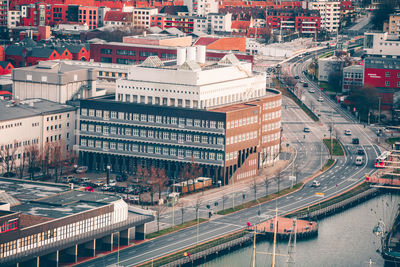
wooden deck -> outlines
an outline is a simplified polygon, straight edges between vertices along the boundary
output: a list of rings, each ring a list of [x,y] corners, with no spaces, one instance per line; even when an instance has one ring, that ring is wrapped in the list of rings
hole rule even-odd
[[[318,225],[316,222],[303,220],[297,220],[296,222],[297,228],[296,232],[298,238],[307,237],[318,234]],[[277,235],[280,239],[289,237],[290,233],[294,231],[293,220],[292,218],[278,217],[277,231]],[[274,230],[275,218],[272,219],[254,226],[250,227],[253,231],[256,228],[257,232],[265,234],[269,236],[274,234]]]

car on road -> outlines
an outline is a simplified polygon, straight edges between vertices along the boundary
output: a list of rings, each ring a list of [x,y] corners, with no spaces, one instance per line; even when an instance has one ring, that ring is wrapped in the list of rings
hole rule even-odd
[[[319,187],[320,186],[320,182],[315,180],[314,180],[311,185],[311,187]]]
[[[306,127],[305,126],[303,131],[306,133],[307,133],[311,132],[310,128]]]
[[[359,138],[353,138],[352,140],[352,144],[359,144]]]
[[[355,161],[355,165],[358,166],[364,165],[363,164],[363,156],[357,156]]]
[[[324,100],[322,96],[321,95],[318,99],[319,102],[323,102]]]
[[[111,188],[111,186],[107,184],[104,184],[101,189],[103,191],[109,191]]]
[[[311,88],[307,91],[310,93],[315,93],[315,90]]]
[[[104,181],[100,180],[97,180],[97,182],[96,180],[94,184],[98,187],[100,187],[104,185],[105,184]]]
[[[69,183],[72,179],[76,178],[72,175],[68,175],[70,176],[66,176],[62,177],[62,178],[61,182],[64,183]]]
[[[298,76],[293,77],[297,80],[301,78]]]
[[[116,186],[116,181],[114,180],[110,180],[110,181],[109,185],[112,186]]]
[[[303,87],[308,87],[308,83],[303,83]]]
[[[364,155],[365,153],[364,149],[360,148],[357,150],[357,155]]]
[[[344,131],[344,134],[347,136],[351,136],[352,132],[351,134],[351,130],[347,129]]]
[[[86,177],[82,177],[81,179],[80,177],[81,183],[87,183],[91,182],[90,178]]]
[[[77,174],[84,173],[88,170],[88,167],[86,166],[82,166],[78,167],[75,171]]]

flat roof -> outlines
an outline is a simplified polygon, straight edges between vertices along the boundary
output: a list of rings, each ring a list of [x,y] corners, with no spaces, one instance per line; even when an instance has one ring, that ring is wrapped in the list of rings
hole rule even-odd
[[[71,106],[43,99],[26,99],[17,104],[14,100],[10,101],[4,100],[0,100],[0,121],[4,121],[22,118],[62,112],[72,111],[76,109],[76,107]]]
[[[237,103],[239,104],[234,104],[226,106],[219,107],[210,109],[210,111],[217,112],[229,112],[241,110],[252,108],[256,107],[258,105],[253,104],[243,103]]]
[[[35,199],[49,196],[69,190],[69,186],[57,185],[53,185],[42,183],[33,182],[14,179],[0,178],[0,190],[4,190],[5,192],[21,201],[30,201]]]
[[[159,40],[170,39],[177,38],[188,37],[186,36],[179,36],[172,34],[163,34],[156,33],[152,34],[147,34],[146,36],[142,35],[138,36],[127,36],[123,38],[141,39],[148,40],[146,39],[155,40]]]

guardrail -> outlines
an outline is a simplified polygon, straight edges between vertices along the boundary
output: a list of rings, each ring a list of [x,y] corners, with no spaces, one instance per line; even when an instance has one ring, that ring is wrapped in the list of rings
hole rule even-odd
[[[84,243],[93,239],[101,237],[113,232],[118,231],[125,229],[129,225],[133,226],[152,221],[155,218],[152,216],[138,216],[133,219],[129,219],[119,223],[114,224],[94,230],[68,238],[56,241],[49,244],[44,245],[24,251],[15,253],[15,254],[1,258],[0,259],[0,265],[5,263],[9,264],[29,259],[33,256],[40,256],[45,255],[56,250],[68,248],[70,246],[78,244]]]

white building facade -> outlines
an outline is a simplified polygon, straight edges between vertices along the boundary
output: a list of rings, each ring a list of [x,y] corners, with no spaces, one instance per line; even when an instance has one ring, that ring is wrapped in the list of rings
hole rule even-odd
[[[190,15],[199,16],[205,17],[207,14],[212,13],[218,13],[218,1],[216,0],[184,0],[184,5],[188,7],[189,13]]]
[[[366,54],[371,55],[385,57],[391,56],[392,57],[400,57],[400,39],[398,35],[391,35],[387,33],[375,33],[369,32],[364,34],[365,38],[364,39],[364,50]]]
[[[7,27],[10,28],[8,29],[15,28],[20,21],[21,13],[20,11],[16,10],[9,10],[7,14]]]
[[[255,98],[265,96],[265,74],[252,73],[251,63],[241,62],[232,54],[227,55],[217,63],[205,65],[205,47],[197,47],[198,54],[196,59],[196,47],[189,47],[187,51],[183,48],[178,48],[178,56],[177,65],[171,66],[164,66],[158,57],[149,57],[145,62],[138,66],[132,67],[127,79],[117,80],[116,96],[116,100],[129,102],[172,106],[190,108],[199,108],[203,109],[249,100]]]
[[[321,22],[321,29],[324,29],[329,32],[334,33],[338,31],[340,24],[340,1],[318,0],[311,2],[308,3],[309,7],[307,7],[311,10],[317,10],[320,12]]]
[[[206,33],[225,32],[231,32],[232,18],[232,14],[229,13],[225,14],[211,13],[204,17],[197,17],[194,21],[194,30]]]

